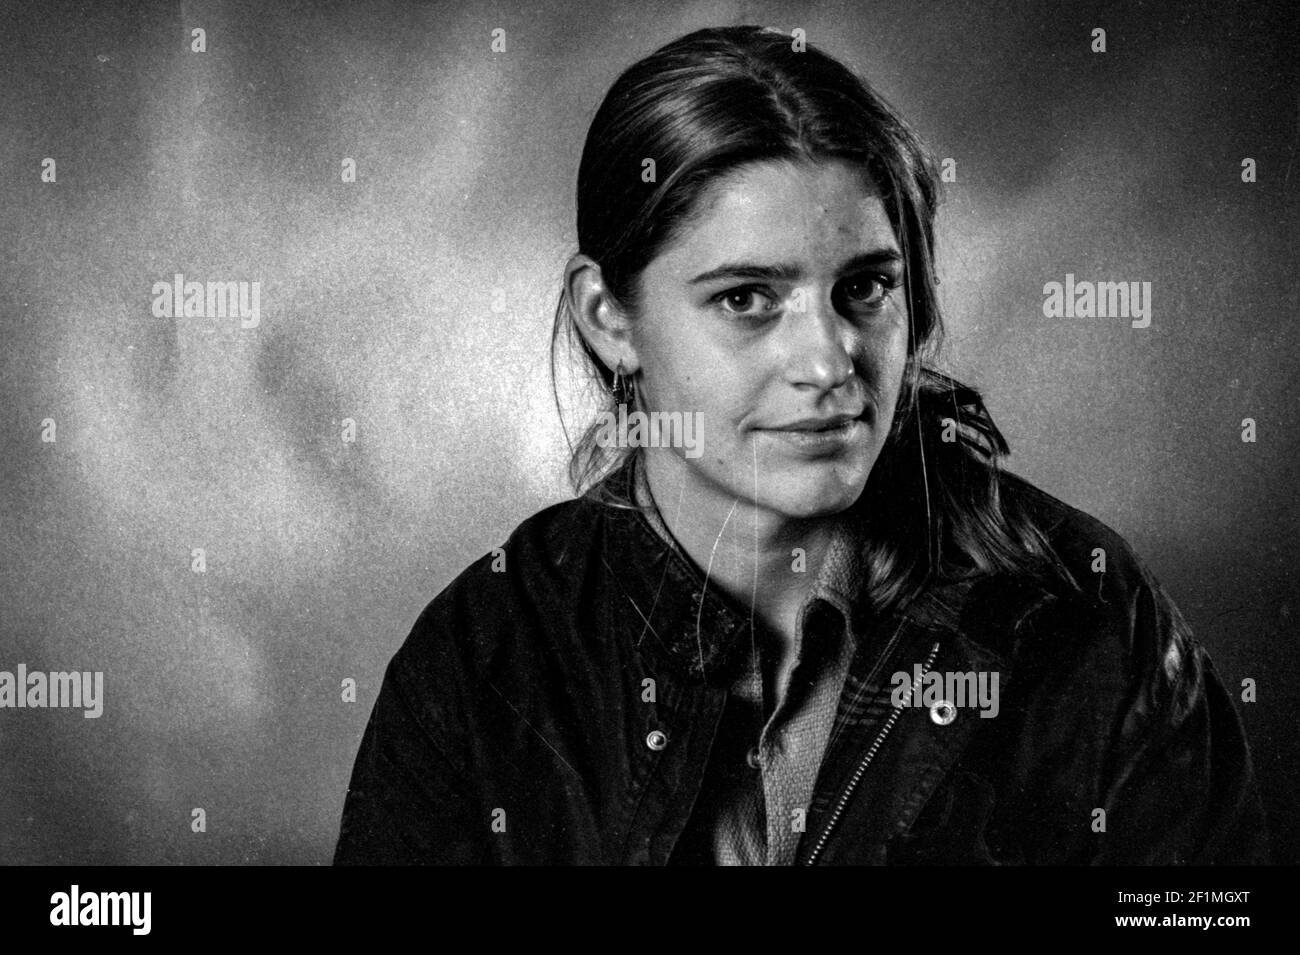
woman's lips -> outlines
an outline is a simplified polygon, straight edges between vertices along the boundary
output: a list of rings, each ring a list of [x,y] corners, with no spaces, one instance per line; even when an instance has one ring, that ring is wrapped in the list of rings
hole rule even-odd
[[[832,419],[810,420],[776,428],[757,429],[798,450],[808,452],[836,453],[850,447],[863,438],[866,425],[861,417],[841,417]]]

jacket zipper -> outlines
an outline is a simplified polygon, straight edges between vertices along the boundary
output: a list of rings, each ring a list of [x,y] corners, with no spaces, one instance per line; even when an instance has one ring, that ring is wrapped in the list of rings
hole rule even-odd
[[[894,705],[884,725],[878,733],[846,785],[827,823],[823,828],[820,837],[805,861],[804,865],[813,865],[823,849],[861,779],[888,734],[901,715],[904,707],[908,706],[921,681],[929,670],[938,651],[940,645],[937,641],[932,647],[921,670],[914,679],[907,698],[900,706]]]

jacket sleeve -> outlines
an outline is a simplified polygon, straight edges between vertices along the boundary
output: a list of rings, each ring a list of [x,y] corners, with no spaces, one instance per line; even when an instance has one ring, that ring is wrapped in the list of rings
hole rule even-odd
[[[1190,864],[1268,864],[1265,816],[1256,787],[1248,744],[1230,693],[1219,679],[1208,653],[1194,641],[1178,610],[1146,571],[1130,605],[1135,672],[1131,691],[1121,708],[1104,787],[1105,828],[1094,865]]]
[[[439,687],[446,685],[445,675],[433,672],[439,661],[427,658],[428,634],[421,634],[428,612],[389,664],[360,745],[344,805],[339,836],[333,860],[335,865],[416,864],[479,864],[487,862],[487,843],[483,835],[489,823],[480,813],[473,783],[453,751],[435,735],[439,727],[431,725]]]

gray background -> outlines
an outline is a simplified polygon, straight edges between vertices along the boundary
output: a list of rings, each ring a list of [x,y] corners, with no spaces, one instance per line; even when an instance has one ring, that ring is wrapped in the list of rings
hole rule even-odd
[[[606,5],[570,4],[13,4],[0,5],[0,668],[104,670],[106,703],[98,721],[67,710],[0,710],[0,863],[327,862],[350,768],[384,666],[425,604],[461,569],[543,505],[563,498],[563,441],[551,403],[545,355],[561,268],[573,245],[573,188],[585,127],[616,72],[665,41],[699,26],[745,22],[806,30],[809,39],[864,72],[958,168],[939,225],[951,368],[985,390],[1022,475],[1116,527],[1148,562],[1187,616],[1230,687],[1255,678],[1259,702],[1242,706],[1282,861],[1296,860],[1297,666],[1296,325],[1294,4],[906,3]],[[262,282],[262,325],[151,316],[152,283],[180,271],[191,278]],[[1046,320],[1041,286],[1070,272],[1082,279],[1152,281],[1154,314],[1148,330],[1117,319]],[[355,705],[340,701],[340,681],[352,676],[361,688]],[[1108,53],[1090,53],[1090,30],[1107,29]],[[192,27],[206,29],[208,53],[189,52]],[[190,572],[192,547],[207,549],[207,574]],[[57,159],[58,183],[40,182],[42,158]],[[1241,418],[1257,419],[1258,442],[1240,441]],[[206,809],[208,832],[191,833],[191,808]],[[357,420],[358,443],[341,443],[340,421]],[[357,160],[358,182],[340,182],[342,158]],[[1245,156],[1258,161],[1258,183],[1240,181]],[[507,53],[489,51],[494,27],[507,30]],[[57,443],[39,441],[45,417],[58,421]]]

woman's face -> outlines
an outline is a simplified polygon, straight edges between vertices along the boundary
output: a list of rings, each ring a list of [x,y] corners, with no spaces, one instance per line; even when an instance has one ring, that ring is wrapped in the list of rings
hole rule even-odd
[[[744,166],[711,185],[695,222],[645,269],[640,280],[641,301],[631,334],[641,375],[637,383],[645,410],[701,412],[700,455],[687,457],[683,449],[648,449],[651,476],[667,465],[680,472],[692,490],[716,497],[726,507],[738,498],[788,518],[813,518],[843,511],[859,497],[891,427],[906,360],[908,317],[903,286],[903,259],[880,196],[859,171],[845,163],[803,164],[764,162]]]

